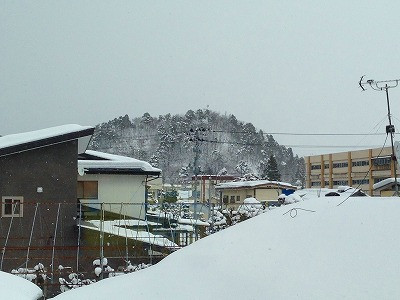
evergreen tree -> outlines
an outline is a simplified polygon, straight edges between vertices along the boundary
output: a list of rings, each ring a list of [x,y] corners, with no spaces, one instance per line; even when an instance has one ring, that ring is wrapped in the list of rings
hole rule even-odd
[[[242,177],[245,174],[250,172],[250,170],[248,164],[244,161],[242,160],[236,165],[235,169]]]
[[[276,160],[273,154],[271,154],[267,164],[266,175],[267,179],[273,181],[280,181],[281,179],[281,175],[278,169],[277,161]]]

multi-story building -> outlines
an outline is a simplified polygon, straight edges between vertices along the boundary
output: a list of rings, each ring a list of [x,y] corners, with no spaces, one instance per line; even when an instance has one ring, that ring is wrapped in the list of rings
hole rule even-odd
[[[394,176],[395,164],[391,157],[391,147],[379,148],[337,153],[318,155],[305,157],[306,171],[306,185],[309,189],[310,187],[335,188],[344,185],[360,188],[371,195],[373,195],[373,184],[380,182],[380,181]]]

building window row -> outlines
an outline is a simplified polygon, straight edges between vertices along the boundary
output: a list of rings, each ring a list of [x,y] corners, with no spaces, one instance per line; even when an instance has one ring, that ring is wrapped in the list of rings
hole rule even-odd
[[[369,166],[369,161],[364,160],[362,161],[353,161],[352,164],[353,167],[360,166]]]
[[[351,181],[353,182],[353,185],[356,185],[369,184],[369,179],[359,179]]]
[[[333,168],[341,168],[348,167],[348,162],[341,162],[337,163],[333,163]]]
[[[391,157],[390,156],[388,157],[382,157],[373,159],[373,165],[378,166],[390,165],[391,161]]]
[[[321,169],[321,165],[311,165],[311,170],[317,170]]]
[[[223,198],[223,202],[224,204],[228,204],[228,202],[232,204],[236,203],[234,202],[240,202],[240,196],[232,196],[224,195]]]
[[[347,185],[348,183],[348,181],[346,180],[335,180],[337,181],[333,181],[333,185],[337,186],[342,185]]]
[[[311,186],[320,186],[321,185],[319,181],[315,182],[313,182],[312,181]]]

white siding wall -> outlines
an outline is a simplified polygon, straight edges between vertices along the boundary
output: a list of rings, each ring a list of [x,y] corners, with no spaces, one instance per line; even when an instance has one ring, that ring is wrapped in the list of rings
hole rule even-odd
[[[144,203],[145,199],[145,175],[118,175],[96,174],[86,174],[83,176],[78,176],[78,181],[98,181],[98,200],[97,202],[104,203],[104,210],[119,214],[121,211],[121,207],[120,203],[128,203],[131,205],[123,205],[122,210],[122,214],[132,217],[144,219],[145,211]],[[82,203],[96,202],[95,200],[83,200]]]

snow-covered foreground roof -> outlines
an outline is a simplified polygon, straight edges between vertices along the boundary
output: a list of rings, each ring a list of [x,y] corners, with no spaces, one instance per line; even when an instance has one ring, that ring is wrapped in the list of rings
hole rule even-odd
[[[78,167],[82,168],[86,168],[91,169],[89,168],[114,169],[116,168],[121,169],[139,169],[146,172],[156,172],[160,173],[161,170],[153,167],[147,162],[129,157],[122,156],[111,154],[90,150],[86,150],[85,153],[92,156],[99,158],[98,160],[78,160]]]
[[[216,186],[217,189],[221,189],[242,188],[252,188],[263,185],[270,185],[275,187],[290,188],[296,189],[296,187],[288,183],[284,182],[273,181],[265,180],[255,180],[253,181],[236,181],[221,183],[217,185]]]
[[[138,272],[104,280],[89,286],[74,290],[56,297],[56,299],[116,299],[203,299],[400,299],[400,239],[399,235],[400,223],[400,198],[352,197],[337,207],[347,196],[315,198],[290,205],[280,207],[202,239],[172,254],[154,266]],[[290,213],[286,213],[295,208],[300,208]]]
[[[38,299],[42,296],[42,292],[40,288],[26,279],[0,271],[0,287],[1,299],[27,300],[34,300]]]

